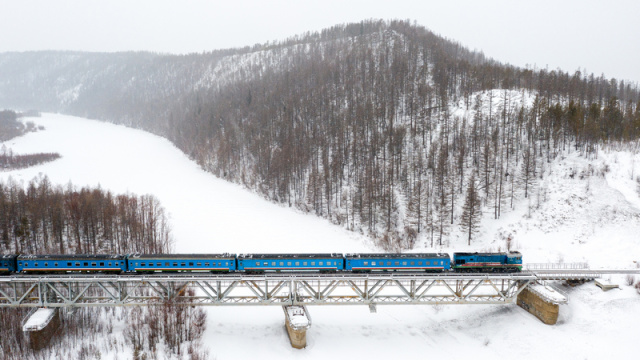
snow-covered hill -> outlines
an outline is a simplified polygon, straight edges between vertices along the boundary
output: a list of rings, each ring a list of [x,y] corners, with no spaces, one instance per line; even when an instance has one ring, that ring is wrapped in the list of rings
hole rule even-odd
[[[622,288],[604,293],[592,284],[567,289],[571,303],[561,306],[559,324],[549,327],[517,306],[378,306],[378,314],[370,314],[367,307],[309,307],[314,324],[307,334],[309,346],[303,350],[292,350],[287,339],[282,310],[277,307],[230,307],[208,309],[208,328],[203,340],[211,355],[219,359],[246,358],[277,359],[288,357],[316,359],[362,357],[372,358],[425,357],[435,356],[486,359],[508,356],[522,359],[555,358],[576,359],[631,358],[637,354],[635,329],[640,318],[640,296],[619,277],[612,277]],[[32,120],[46,129],[4,143],[16,153],[60,152],[62,159],[33,168],[0,173],[0,178],[26,182],[37,176],[47,175],[54,184],[97,185],[115,192],[149,193],[155,195],[170,214],[177,252],[313,252],[318,251],[351,252],[376,250],[367,238],[315,217],[271,203],[235,185],[225,182],[202,170],[166,140],[138,130],[69,116],[46,114],[41,118]],[[479,237],[469,248],[463,235],[454,235],[446,251],[461,250],[505,249],[505,237],[511,234],[514,248],[522,251],[526,262],[567,261],[587,261],[594,267],[635,267],[640,261],[640,201],[635,180],[640,157],[630,150],[601,149],[595,158],[586,159],[573,152],[545,165],[545,172],[528,199],[516,199],[512,211],[507,203],[499,221],[485,215]],[[106,351],[101,358],[115,358],[116,354]]]

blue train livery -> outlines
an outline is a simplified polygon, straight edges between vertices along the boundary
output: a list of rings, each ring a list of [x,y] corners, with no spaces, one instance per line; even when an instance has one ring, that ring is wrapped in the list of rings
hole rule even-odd
[[[126,271],[126,257],[123,255],[19,255],[16,260],[17,266],[17,272],[82,272],[89,271],[112,272],[121,272]]]
[[[453,253],[453,269],[460,271],[481,271],[508,272],[521,271],[522,267],[522,255],[516,251],[505,253]]]
[[[16,266],[16,261],[17,255],[16,255],[10,254],[12,255],[0,255],[0,274],[11,273],[15,272],[17,271]]]
[[[238,270],[249,272],[311,271],[330,272],[344,269],[344,259],[342,254],[243,254],[237,256]]]
[[[345,255],[345,269],[349,271],[361,272],[384,271],[421,271],[438,272],[450,270],[450,257],[446,254],[438,254],[418,253],[414,254],[408,253],[400,254],[349,254]]]
[[[254,273],[277,272],[334,272],[338,271],[361,272],[403,271],[436,272],[450,271],[465,272],[514,272],[522,270],[522,255],[516,251],[505,253],[478,253],[456,252],[451,259],[448,254],[410,253],[401,254],[397,253],[353,254],[244,254],[240,255],[230,254],[169,254],[95,255],[16,255],[12,254],[0,255],[0,274],[5,275],[15,273],[37,273],[104,272],[124,273],[185,272],[238,272]]]
[[[129,255],[127,258],[127,267],[129,272],[177,272],[181,271],[210,272],[231,272],[236,270],[236,259],[235,255],[227,254],[155,254],[153,255]]]

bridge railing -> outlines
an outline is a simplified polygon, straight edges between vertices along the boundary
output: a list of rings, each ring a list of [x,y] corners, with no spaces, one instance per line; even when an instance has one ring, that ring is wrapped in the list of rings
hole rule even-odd
[[[524,264],[524,268],[528,270],[585,270],[589,269],[589,264],[585,262],[578,262],[576,263],[530,263]]]

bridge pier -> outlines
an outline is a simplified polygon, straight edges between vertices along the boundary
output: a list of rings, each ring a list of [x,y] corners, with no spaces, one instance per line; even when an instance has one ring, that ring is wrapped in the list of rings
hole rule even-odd
[[[23,322],[23,330],[28,336],[29,343],[32,349],[36,350],[40,350],[46,347],[51,339],[58,329],[60,325],[59,311],[57,309],[45,308],[39,308],[35,311],[29,313]]]
[[[292,348],[301,349],[306,348],[306,331],[311,327],[311,318],[305,306],[282,306],[285,314],[285,324]]]
[[[559,304],[564,304],[568,302],[568,300],[566,296],[557,292],[555,289],[534,283],[521,291],[517,298],[517,305],[526,310],[547,325],[552,325],[556,324],[559,314]]]

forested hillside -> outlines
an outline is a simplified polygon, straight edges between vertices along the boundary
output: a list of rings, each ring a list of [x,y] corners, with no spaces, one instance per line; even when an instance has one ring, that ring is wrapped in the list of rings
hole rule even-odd
[[[384,248],[411,248],[420,236],[433,246],[445,243],[453,226],[462,226],[471,241],[481,213],[497,218],[514,200],[530,196],[546,163],[564,152],[577,151],[593,157],[599,143],[636,140],[640,134],[640,95],[637,84],[584,73],[544,69],[523,69],[499,63],[408,22],[365,21],[249,48],[180,56],[143,53],[98,54],[94,53],[45,52],[0,54],[0,107],[37,108],[42,111],[57,111],[126,124],[165,136],[207,170],[255,190],[269,198],[314,213],[375,237]]]

